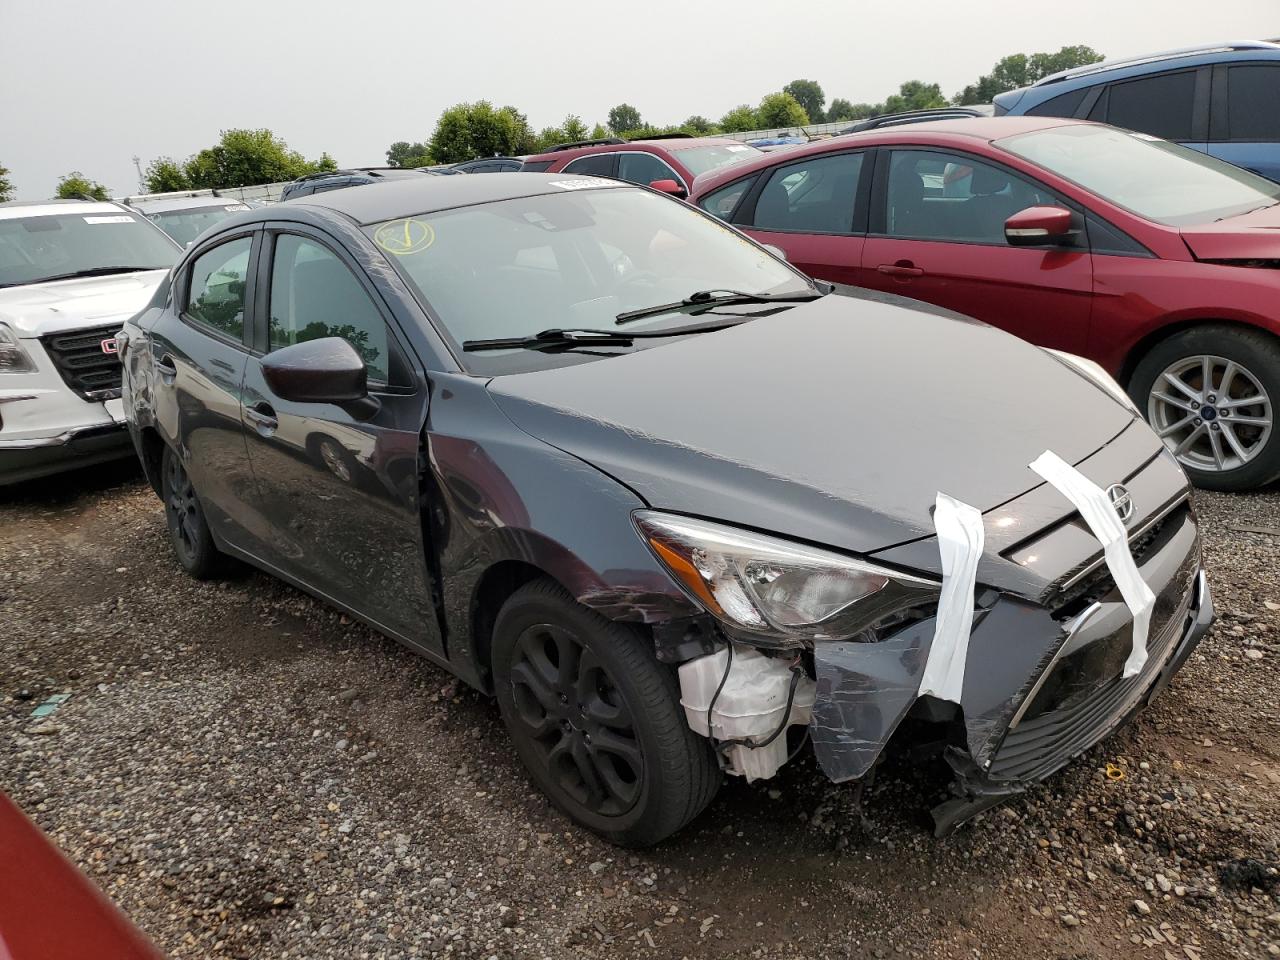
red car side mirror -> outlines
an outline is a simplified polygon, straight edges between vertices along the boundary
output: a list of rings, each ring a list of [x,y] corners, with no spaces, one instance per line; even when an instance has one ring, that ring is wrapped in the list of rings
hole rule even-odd
[[[1063,244],[1071,241],[1078,232],[1074,223],[1074,214],[1068,209],[1056,206],[1033,206],[1015,213],[1006,220],[1004,228],[1006,240],[1010,245],[1029,246]]]
[[[687,198],[687,192],[675,179],[664,179],[652,181],[648,184],[652,189],[682,199]]]

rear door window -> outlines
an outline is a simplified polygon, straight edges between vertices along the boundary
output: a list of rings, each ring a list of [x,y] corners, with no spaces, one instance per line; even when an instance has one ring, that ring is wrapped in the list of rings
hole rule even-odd
[[[1195,70],[1156,75],[1112,84],[1107,92],[1106,123],[1174,141],[1185,141],[1193,138],[1193,113],[1196,76]]]
[[[185,314],[192,321],[236,343],[243,343],[247,284],[253,237],[244,236],[219,245],[197,256],[190,269]]]
[[[1228,80],[1227,137],[1233,140],[1280,141],[1280,65],[1249,64],[1229,67],[1227,71]]]
[[[616,154],[612,153],[597,153],[581,156],[571,161],[564,167],[562,172],[575,174],[614,177]]]
[[[757,198],[752,226],[760,230],[820,233],[852,233],[855,203],[863,160],[862,153],[842,153],[815,156],[796,163],[784,165],[773,170]]]

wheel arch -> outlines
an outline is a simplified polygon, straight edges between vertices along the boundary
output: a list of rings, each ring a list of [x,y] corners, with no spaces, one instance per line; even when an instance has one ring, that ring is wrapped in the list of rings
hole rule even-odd
[[[526,560],[504,559],[493,564],[482,574],[473,591],[470,607],[471,655],[483,688],[492,693],[492,647],[493,633],[498,613],[506,600],[527,583],[540,579],[548,579],[564,587],[562,583],[540,566]]]
[[[1127,390],[1136,369],[1146,355],[1159,344],[1172,337],[1187,330],[1199,327],[1224,327],[1264,334],[1271,337],[1280,343],[1280,335],[1266,325],[1239,319],[1220,316],[1180,317],[1149,331],[1130,347],[1126,354],[1120,372],[1119,381]]]
[[[139,455],[147,481],[157,496],[163,498],[161,483],[161,464],[166,444],[155,426],[143,426],[137,430]]]

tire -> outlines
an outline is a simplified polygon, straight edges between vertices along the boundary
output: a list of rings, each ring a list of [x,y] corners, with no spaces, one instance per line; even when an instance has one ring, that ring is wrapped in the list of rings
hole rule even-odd
[[[1280,430],[1275,418],[1276,404],[1280,402],[1280,340],[1262,331],[1221,325],[1207,325],[1182,331],[1157,344],[1138,364],[1128,386],[1131,397],[1198,487],[1224,491],[1241,491],[1263,486],[1280,477]],[[1207,374],[1209,389],[1203,389]]]
[[[570,818],[613,843],[631,848],[656,844],[689,823],[712,801],[722,777],[710,743],[692,732],[685,721],[674,671],[656,661],[650,640],[639,629],[607,620],[580,605],[557,583],[541,579],[524,585],[506,601],[496,619],[493,643],[493,666],[499,707],[518,754],[537,786]]]
[[[180,459],[172,449],[166,446],[161,461],[161,487],[170,541],[177,559],[186,573],[198,580],[211,579],[223,571],[225,556],[218,551],[207,523],[202,506]]]

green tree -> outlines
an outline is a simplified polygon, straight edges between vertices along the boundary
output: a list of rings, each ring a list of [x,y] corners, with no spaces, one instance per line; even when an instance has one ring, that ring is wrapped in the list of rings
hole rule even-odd
[[[109,195],[105,186],[89,180],[79,171],[73,171],[65,176],[58,182],[56,190],[56,197],[62,199],[81,199],[87,197],[104,201],[109,199]]]
[[[898,93],[888,97],[878,112],[888,114],[946,106],[948,102],[942,92],[939,84],[927,84],[915,79],[902,83]]]
[[[797,79],[786,85],[783,89],[785,93],[789,93],[801,106],[812,123],[819,123],[824,121],[824,114],[825,94],[819,84],[815,81],[804,79]]]
[[[756,113],[761,129],[781,128],[802,126],[809,123],[809,118],[803,107],[789,92],[780,92],[764,96]]]
[[[755,109],[745,103],[730,110],[721,118],[719,126],[727,133],[749,131],[760,129],[762,125],[759,120]]]
[[[608,117],[608,126],[616,135],[624,132],[642,128],[644,124],[638,109],[626,103],[622,103],[609,110]]]
[[[535,134],[530,126],[526,115],[513,106],[508,105],[500,108],[500,112],[510,116],[516,131],[516,136],[513,154],[527,154],[534,151],[536,142]]]
[[[520,153],[527,146],[528,128],[521,115],[512,108],[495,109],[487,100],[458,104],[445,110],[442,114],[430,142],[430,156],[437,163],[456,163],[476,158]]]
[[[851,120],[856,118],[854,106],[849,100],[842,98],[834,98],[831,103],[826,113],[826,118],[827,122],[834,122]]]
[[[218,143],[195,154],[184,163],[184,170],[191,187],[198,189],[249,186],[290,180],[321,169],[320,163],[334,164],[326,153],[320,162],[309,162],[299,153],[288,148],[287,144],[268,129],[248,129],[236,128],[222,131]]]
[[[955,103],[962,105],[978,104],[991,102],[998,94],[1030,85],[1051,74],[1064,70],[1101,61],[1103,56],[1090,47],[1081,45],[1063,47],[1055,53],[1016,54],[1004,57],[994,65],[991,73],[982,75],[975,83],[967,86],[953,98]]]
[[[319,160],[315,162],[314,167],[316,172],[333,172],[337,170],[338,166],[334,158],[326,151],[321,153]]]
[[[574,115],[568,115],[561,127],[568,141],[578,141],[590,138],[590,131],[578,116]]]
[[[614,131],[602,124],[598,123],[592,129],[590,133],[590,139],[605,139],[615,135]]]
[[[171,158],[167,157],[160,157],[150,162],[144,172],[144,180],[147,190],[154,193],[163,192],[190,190],[190,183],[180,164]]]
[[[686,119],[681,126],[681,130],[697,136],[704,136],[713,134],[719,132],[718,126],[705,117],[698,115],[693,115]]]
[[[10,171],[0,163],[0,202],[6,202],[12,200],[14,191],[9,176]]]
[[[397,141],[391,144],[386,153],[387,162],[389,166],[403,168],[415,168],[429,165],[431,161],[429,145],[424,142]]]

